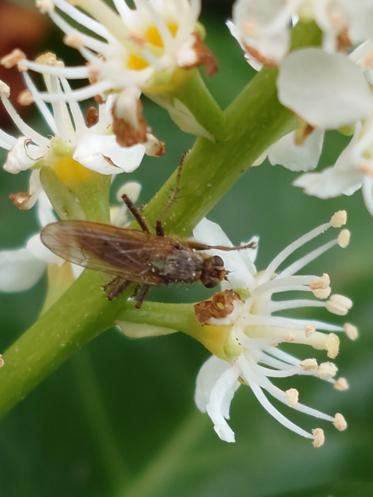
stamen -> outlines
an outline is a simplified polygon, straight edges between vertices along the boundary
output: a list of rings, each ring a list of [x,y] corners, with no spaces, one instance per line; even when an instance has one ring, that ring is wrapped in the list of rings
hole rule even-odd
[[[84,47],[84,45],[82,37],[79,33],[69,33],[71,34],[66,34],[63,39],[64,44],[72,48],[79,49]]]
[[[54,4],[52,0],[36,0],[36,6],[40,11],[41,13],[45,14],[50,12],[53,11],[54,8]]]
[[[330,225],[334,228],[340,228],[344,226],[347,222],[347,211],[345,210],[340,210],[333,214],[330,220]]]
[[[9,98],[10,96],[10,88],[4,81],[0,80],[0,96],[2,96],[6,98]]]
[[[333,294],[330,298],[326,303],[326,309],[330,312],[337,315],[341,316],[345,316],[351,308],[352,308],[353,304],[352,300],[345,296],[337,294]]]
[[[299,400],[299,391],[294,388],[290,388],[285,392],[289,406],[293,408],[298,404]]]
[[[22,106],[28,106],[32,104],[34,100],[32,94],[30,90],[24,90],[18,95],[17,100],[18,104]]]
[[[312,358],[308,358],[300,362],[300,367],[305,371],[314,373],[318,371],[318,364],[316,359]]]
[[[313,447],[315,448],[319,448],[323,446],[325,442],[325,436],[324,432],[321,428],[317,428],[312,430],[313,440]]]
[[[8,69],[12,68],[18,64],[25,59],[26,59],[26,56],[24,52],[19,49],[14,49],[14,50],[0,59],[0,64],[4,66],[4,67]]]
[[[329,287],[330,285],[330,278],[328,274],[326,273],[324,273],[320,278],[310,283],[310,288],[314,290],[319,289],[324,289]]]
[[[333,333],[330,333],[327,337],[325,345],[325,349],[327,350],[327,356],[332,359],[334,359],[338,356],[339,352],[340,341],[338,337],[338,336]]]
[[[345,418],[344,417],[341,413],[336,413],[334,418],[334,422],[333,423],[335,427],[338,431],[344,431],[347,429],[348,425]]]
[[[350,323],[345,323],[343,328],[348,338],[353,341],[357,340],[359,336],[359,332],[358,328]]]
[[[334,363],[329,362],[325,362],[320,364],[317,370],[317,375],[320,379],[325,380],[329,380],[333,378],[334,378],[337,373],[338,369]]]
[[[2,368],[4,366],[5,362],[2,354],[0,354],[0,368]]]
[[[305,329],[305,333],[306,337],[308,337],[312,334],[315,333],[316,329],[316,327],[314,325],[310,324],[308,325],[306,325]]]
[[[338,237],[338,244],[341,248],[345,248],[349,245],[351,237],[351,232],[347,229],[342,229]]]
[[[349,385],[347,379],[343,377],[341,377],[337,379],[334,384],[334,388],[339,391],[345,391],[349,389]]]

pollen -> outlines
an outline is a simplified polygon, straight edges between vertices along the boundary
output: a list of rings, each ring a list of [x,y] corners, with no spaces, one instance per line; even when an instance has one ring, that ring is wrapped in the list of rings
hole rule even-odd
[[[305,333],[306,337],[308,337],[313,334],[316,330],[316,327],[314,325],[310,324],[308,325],[306,325],[305,329]]]
[[[333,215],[330,220],[330,225],[334,228],[340,228],[344,226],[347,222],[347,211],[345,210],[340,210],[333,214]]]
[[[315,448],[319,448],[323,446],[325,442],[325,436],[324,432],[321,428],[317,428],[312,430],[313,440],[313,447]]]

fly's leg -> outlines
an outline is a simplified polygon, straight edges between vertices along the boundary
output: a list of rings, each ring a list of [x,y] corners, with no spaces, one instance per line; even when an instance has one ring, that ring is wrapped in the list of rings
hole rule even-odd
[[[144,232],[150,233],[150,230],[142,214],[139,210],[134,204],[128,196],[129,195],[123,194],[122,199],[126,206],[140,226]]]
[[[157,236],[159,236],[164,237],[165,235],[163,226],[161,221],[157,220],[159,221],[156,221],[156,232]]]
[[[134,296],[134,300],[136,301],[135,307],[140,309],[148,292],[150,287],[148,286],[150,285],[143,284],[145,285],[141,285],[136,288]]]
[[[124,279],[119,276],[117,276],[103,287],[107,297],[109,301],[113,300],[115,298],[121,293],[129,286],[131,282]]]

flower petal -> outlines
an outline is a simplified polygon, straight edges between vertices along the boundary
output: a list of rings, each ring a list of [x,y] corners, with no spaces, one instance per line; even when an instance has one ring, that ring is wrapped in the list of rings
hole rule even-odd
[[[305,174],[296,179],[293,184],[304,189],[305,193],[321,198],[332,198],[343,194],[347,195],[351,195],[361,187],[361,175],[353,168],[342,170],[335,166],[324,169],[321,173],[311,173]]]
[[[197,376],[196,382],[195,401],[198,408],[201,412],[206,412],[207,405],[213,388],[216,382],[221,375],[230,368],[230,364],[214,356],[211,356],[202,366]]]
[[[308,171],[316,168],[321,154],[324,137],[324,132],[318,128],[308,137],[303,144],[297,145],[295,141],[295,132],[289,133],[279,140],[269,148],[268,153],[269,160],[272,165],[279,164],[292,171]]]
[[[245,288],[252,282],[252,275],[251,271],[253,267],[253,262],[249,267],[247,263],[247,256],[252,262],[251,254],[252,252],[255,259],[256,249],[252,249],[240,250],[228,252],[212,249],[207,252],[213,255],[218,255],[223,258],[225,267],[229,271],[228,278],[231,288]],[[218,224],[212,222],[205,218],[197,225],[193,232],[195,239],[203,243],[211,245],[217,245],[232,246],[232,243]]]
[[[35,258],[31,252],[25,248],[14,250],[8,250],[0,251],[0,292],[19,292],[27,290],[36,284],[42,276],[46,267],[45,263]]]
[[[74,153],[73,158],[84,166],[92,170],[106,175],[117,174],[124,172],[132,172],[139,166],[145,153],[145,146],[140,144],[129,147],[123,147],[118,144],[114,135],[98,135],[90,133],[80,139]]]
[[[27,243],[26,247],[30,254],[36,259],[46,264],[60,264],[64,262],[61,258],[57,256],[46,247],[41,241],[39,232],[30,238]]]
[[[335,128],[352,123],[368,116],[373,110],[373,99],[367,82],[361,69],[342,54],[329,54],[320,49],[314,48],[308,48],[293,52],[282,63],[279,74],[278,82],[279,100],[310,124],[324,129]]]

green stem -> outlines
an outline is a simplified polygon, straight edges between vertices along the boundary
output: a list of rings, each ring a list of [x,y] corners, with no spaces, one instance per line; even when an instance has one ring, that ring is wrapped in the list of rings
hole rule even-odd
[[[276,71],[266,69],[257,75],[247,86],[227,110],[225,114],[225,141],[213,143],[205,139],[199,139],[186,159],[181,177],[182,195],[178,195],[166,224],[167,231],[182,236],[188,235],[194,226],[218,201],[255,159],[259,156],[277,139],[295,125],[294,116],[278,102],[276,95]],[[85,272],[43,316],[4,353],[5,365],[0,372],[0,414],[3,414],[25,397],[29,392],[78,349],[99,334],[112,326],[125,302],[125,295],[109,303],[100,287],[108,278],[95,272]],[[175,173],[147,206],[145,214],[150,223],[154,223],[160,216],[175,185]],[[297,28],[294,44],[298,47],[319,43],[320,33],[312,23]]]
[[[89,427],[92,433],[92,438],[97,446],[97,452],[106,471],[107,476],[111,489],[112,496],[117,489],[124,485],[128,481],[129,473],[124,461],[123,454],[123,448],[118,444],[107,414],[105,403],[99,388],[94,369],[87,351],[85,351],[76,357],[74,362],[76,377],[76,383],[79,390],[79,395],[85,411]]]

